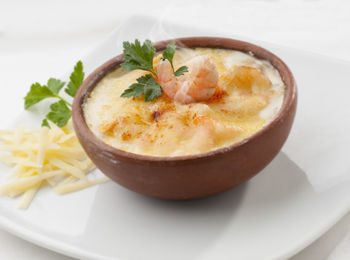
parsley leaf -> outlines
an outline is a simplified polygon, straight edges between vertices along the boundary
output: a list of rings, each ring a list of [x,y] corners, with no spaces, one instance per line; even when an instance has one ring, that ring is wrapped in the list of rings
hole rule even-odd
[[[162,92],[161,88],[159,84],[154,78],[151,74],[147,74],[147,75],[140,77],[137,79],[137,83],[132,84],[131,86],[122,93],[121,97],[136,97],[140,96],[144,93],[144,100],[148,102],[148,101],[152,101],[152,100],[161,96]]]
[[[188,68],[187,66],[183,66],[179,68],[174,72],[175,77],[176,76],[180,76],[184,74],[186,72],[188,72]]]
[[[134,43],[127,42],[123,42],[123,49],[125,62],[120,65],[127,71],[137,70],[138,69],[148,71],[156,76],[156,72],[153,69],[153,60],[155,52],[155,48],[150,40],[145,41],[141,47],[140,41],[136,39]]]
[[[61,127],[65,126],[71,117],[72,112],[71,111],[72,104],[62,97],[59,93],[65,85],[65,82],[54,78],[50,78],[47,83],[47,85],[41,85],[37,83],[32,84],[30,90],[25,97],[24,100],[25,109],[27,109],[43,100],[47,98],[55,98],[59,100],[55,103],[51,104],[50,111],[42,122],[42,127],[50,127],[49,120],[56,124],[57,126]],[[70,76],[70,81],[66,87],[65,92],[69,95],[74,98],[75,94],[82,83],[84,79],[83,65],[81,61],[78,61],[75,66],[73,71]]]
[[[38,83],[34,83],[33,85],[32,83],[30,90],[25,97],[25,109],[27,109],[43,100],[47,98],[55,97],[55,94],[46,86],[45,85],[43,86]]]
[[[65,84],[65,82],[58,80],[60,79],[50,78],[47,83],[47,87],[50,89],[53,94],[57,95],[61,89],[62,89]]]
[[[176,50],[175,41],[172,41],[171,43],[167,45],[166,49],[162,52],[163,60],[167,59],[170,63],[174,72],[174,75],[177,76],[183,75],[186,72],[188,72],[188,68],[187,66],[183,66],[179,68],[175,71],[174,69],[173,60],[174,55]]]
[[[141,96],[144,92],[144,85],[143,85],[139,83],[134,83],[127,89],[122,93],[121,97],[137,97]]]
[[[70,82],[69,82],[65,91],[67,94],[74,98],[75,95],[77,91],[81,85],[84,79],[85,73],[84,75],[83,69],[83,65],[81,61],[78,61],[75,66],[73,71],[70,76]]]
[[[43,125],[45,126],[48,125],[47,119],[48,120],[49,120],[56,124],[57,126],[62,127],[66,125],[69,120],[71,116],[71,111],[63,100],[57,101],[59,102],[54,103],[50,106],[50,110],[51,110],[47,115],[42,124]]]
[[[47,127],[50,128],[49,124],[47,119],[45,119],[47,118],[43,119],[41,126],[43,127]]]
[[[166,49],[164,50],[162,54],[163,58],[163,60],[167,59],[170,63],[174,71],[173,63],[173,59],[175,52],[176,48],[175,45],[175,41],[172,41],[171,43],[167,45]]]
[[[161,87],[157,81],[156,81],[152,75],[148,74],[148,75],[141,77],[138,82],[144,82],[145,86],[144,87],[144,93],[145,101],[151,101],[156,98],[160,97],[162,93]]]

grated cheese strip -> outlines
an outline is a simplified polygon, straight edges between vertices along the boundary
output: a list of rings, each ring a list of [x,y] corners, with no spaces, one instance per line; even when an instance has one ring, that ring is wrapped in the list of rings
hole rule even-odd
[[[84,173],[81,169],[75,167],[59,159],[52,157],[50,157],[50,161],[52,165],[56,166],[58,168],[70,173],[71,174],[76,177],[83,180],[86,180],[86,177]]]
[[[23,193],[17,192],[14,192],[14,191],[6,195],[12,198],[14,198],[22,194]]]
[[[18,145],[22,141],[24,134],[24,129],[23,125],[21,125],[15,130],[14,135],[14,144]]]
[[[14,130],[7,130],[1,129],[0,132],[0,136],[9,135],[14,135]],[[25,129],[24,128],[23,133],[27,135],[30,134],[34,134],[38,131],[36,130],[31,130]],[[20,125],[19,127],[21,127]]]
[[[73,176],[70,176],[68,177],[58,185],[62,186],[60,185],[65,185],[72,182],[77,180],[77,178]]]
[[[109,180],[109,179],[105,177],[106,178],[102,178],[92,181],[83,181],[79,182],[71,183],[64,185],[57,186],[55,189],[56,192],[60,194],[64,194],[72,192],[98,184],[103,183]]]
[[[61,148],[57,149],[48,149],[47,152],[48,155],[56,156],[73,157],[83,158],[87,156],[81,154],[81,149],[80,151],[74,148]]]
[[[30,144],[22,145],[24,144],[15,145],[17,144],[8,144],[4,145],[0,145],[0,149],[2,150],[6,150],[11,152],[20,151],[29,151],[37,149],[38,148],[34,145]]]
[[[90,161],[86,163],[88,164],[86,170],[86,171],[90,172],[91,171],[95,169],[96,169],[96,167],[93,163],[93,162],[89,160]]]
[[[29,188],[30,188],[34,185],[50,177],[57,176],[55,175],[60,175],[64,172],[60,170],[55,170],[57,171],[52,171],[43,175],[37,175],[29,177],[25,177],[9,182],[5,184],[0,187],[0,192],[3,193],[8,193],[12,191],[24,191]]]
[[[36,175],[37,175],[37,170],[34,168],[22,167],[20,172],[19,173],[16,177],[18,178],[29,177]]]
[[[91,163],[92,164],[90,160],[86,160],[84,161],[78,160],[71,158],[67,158],[65,161],[70,164],[73,165],[74,165],[82,170],[85,170],[91,167]]]
[[[75,191],[96,184],[106,181],[108,179],[89,181],[86,174],[96,167],[87,156],[81,146],[76,136],[70,123],[65,127],[61,129],[50,122],[50,128],[45,127],[38,130],[26,130],[22,126],[13,131],[7,130],[0,130],[0,149],[8,152],[5,154],[1,154],[0,158],[6,163],[14,167],[9,176],[5,176],[6,183],[0,186],[0,193],[12,197],[22,196],[19,208],[27,208],[38,190],[46,183],[59,193],[65,193]]]
[[[79,156],[86,157],[86,155],[82,155],[82,151],[81,148],[68,147],[64,147],[60,146],[57,144],[47,144],[46,149],[47,152],[55,153],[65,155],[68,153],[70,154],[66,156],[75,156],[73,157]],[[2,150],[6,150],[11,152],[22,151],[31,152],[39,149],[39,145],[34,143],[29,143],[25,144],[22,144],[18,145],[12,144],[0,145],[0,149]]]
[[[48,130],[50,130],[46,127],[42,127],[40,130],[40,134],[41,138],[39,140],[39,145],[37,155],[37,162],[39,166],[37,169],[39,173],[42,173],[42,169],[44,165],[45,154],[46,152],[46,148],[48,141]]]
[[[52,177],[48,177],[46,180],[48,184],[52,187],[54,187],[58,184],[57,183],[55,178],[58,176],[54,176]],[[50,165],[45,165],[43,169],[44,173],[47,171],[53,171],[53,167]],[[65,174],[62,170],[61,175],[57,175],[59,176],[63,176]]]
[[[51,136],[50,134],[50,140],[55,143],[63,136],[67,134],[63,131],[64,130],[60,128],[55,124],[49,121],[48,122],[51,130],[50,132]]]
[[[60,138],[61,139],[57,142],[59,143],[60,143],[60,144],[65,142],[75,137],[75,133],[74,132],[69,134],[68,134]]]
[[[13,176],[19,176],[21,174],[23,167],[19,165],[15,165],[13,169],[12,170],[12,175],[7,176],[7,179],[10,179],[12,177],[13,179]]]
[[[52,178],[48,178],[46,179],[47,183],[49,183],[50,186],[53,187],[57,186],[57,184],[53,177]]]
[[[23,166],[27,166],[34,167],[36,168],[40,166],[35,162],[30,161],[29,158],[11,157],[13,156],[6,155],[2,155],[1,157],[0,155],[0,160],[1,160],[6,163],[11,165],[12,164],[17,164]]]
[[[35,186],[30,189],[26,191],[22,197],[18,206],[18,208],[23,209],[27,209],[29,206],[34,197],[34,196],[38,190],[42,182],[37,183]]]

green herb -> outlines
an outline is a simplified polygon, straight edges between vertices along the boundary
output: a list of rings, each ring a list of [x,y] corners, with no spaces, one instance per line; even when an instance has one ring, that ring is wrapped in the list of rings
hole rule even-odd
[[[58,79],[50,78],[45,86],[38,83],[32,84],[30,90],[25,97],[24,100],[25,109],[29,109],[29,108],[45,99],[50,98],[54,98],[59,100],[50,106],[50,111],[42,122],[42,126],[49,127],[48,120],[54,123],[58,126],[61,127],[65,126],[71,117],[72,112],[71,111],[72,104],[65,99],[61,96],[59,94],[62,89],[66,84],[66,83]],[[68,95],[74,98],[77,91],[82,83],[84,79],[83,65],[81,61],[78,61],[74,68],[74,70],[70,76],[70,80],[64,90]]]
[[[56,97],[56,95],[46,86],[42,86],[38,83],[34,83],[33,85],[32,83],[30,90],[26,96],[25,99],[25,109],[27,109],[44,99],[52,97]]]
[[[47,119],[53,122],[58,126],[61,127],[65,126],[70,118],[72,113],[70,108],[68,107],[64,101],[61,100],[57,102],[52,104],[51,103],[50,109],[51,111],[47,114],[46,119]]]
[[[139,69],[151,72],[152,74],[156,76],[156,74],[153,68],[153,60],[155,52],[155,48],[150,40],[145,41],[141,47],[140,40],[135,40],[135,43],[123,42],[124,52],[123,50],[125,62],[121,65],[125,70],[130,71]]]
[[[78,61],[74,68],[74,71],[71,73],[70,78],[70,82],[69,82],[65,91],[67,94],[74,98],[74,97],[76,93],[83,81],[85,75],[83,71],[83,65],[81,61]]]
[[[175,53],[176,50],[175,41],[172,41],[171,43],[167,45],[166,49],[164,50],[162,54],[163,58],[162,58],[163,60],[167,59],[170,63],[174,71],[173,61],[173,57]]]
[[[51,91],[53,94],[58,95],[58,94],[65,84],[65,82],[63,82],[57,79],[51,78],[48,81],[47,86]]]
[[[187,66],[183,66],[179,68],[174,72],[175,76],[179,76],[185,74],[183,73],[188,72],[188,68]]]
[[[163,60],[167,59],[170,63],[174,72],[175,76],[179,76],[185,74],[183,73],[188,72],[188,70],[187,66],[183,66],[178,69],[175,72],[173,64],[173,58],[176,50],[175,41],[173,41],[169,44],[168,44],[166,48],[162,54],[163,58]]]
[[[125,90],[121,97],[136,97],[140,96],[144,93],[145,101],[151,101],[156,98],[157,98],[162,95],[161,89],[159,85],[156,81],[152,75],[148,74],[147,75],[140,77],[137,79],[137,83],[132,84],[129,88]]]
[[[124,56],[125,62],[120,65],[126,70],[129,71],[137,70],[138,69],[147,71],[151,73],[141,77],[137,79],[137,83],[132,84],[131,86],[122,93],[121,97],[140,97],[143,93],[145,101],[151,101],[161,96],[162,92],[161,86],[155,79],[157,75],[153,68],[153,61],[155,53],[155,49],[151,41],[147,40],[141,45],[140,41],[136,39],[134,43],[126,42],[123,43],[124,51]],[[175,41],[172,41],[165,49],[162,54],[163,60],[168,59],[174,71],[173,58],[176,50]],[[185,74],[183,73],[188,72],[187,66],[183,66],[174,72],[174,76],[179,76]]]

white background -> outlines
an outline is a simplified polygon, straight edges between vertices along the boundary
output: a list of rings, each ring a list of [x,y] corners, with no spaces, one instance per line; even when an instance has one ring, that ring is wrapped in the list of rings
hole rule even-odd
[[[6,95],[6,88],[17,88],[18,92],[9,97],[8,111],[15,107],[23,106],[23,97],[32,82],[44,82],[50,77],[59,77],[61,73],[71,68],[75,62],[106,36],[128,16],[134,14],[146,14],[180,23],[205,26],[209,28],[230,31],[235,34],[305,50],[350,61],[350,1],[313,0],[285,1],[272,0],[266,1],[249,0],[231,1],[210,0],[202,1],[166,1],[162,0],[124,1],[108,1],[104,0],[80,1],[57,0],[53,1],[36,0],[26,1],[10,1],[0,0],[0,95]],[[293,260],[350,259],[350,245],[348,233],[350,229],[350,213],[335,226],[314,243],[294,257]],[[0,230],[0,259],[70,259],[24,241]],[[11,121],[11,117],[0,119]]]

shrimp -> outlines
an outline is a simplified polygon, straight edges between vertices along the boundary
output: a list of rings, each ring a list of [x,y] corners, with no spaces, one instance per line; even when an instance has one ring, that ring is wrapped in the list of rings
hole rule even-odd
[[[172,99],[180,103],[186,104],[208,100],[216,91],[218,82],[218,72],[214,63],[207,54],[202,56],[198,56],[190,60],[187,64],[189,72],[177,77],[174,74],[170,62],[167,60],[161,60],[158,65],[157,68],[158,79],[163,91]]]

